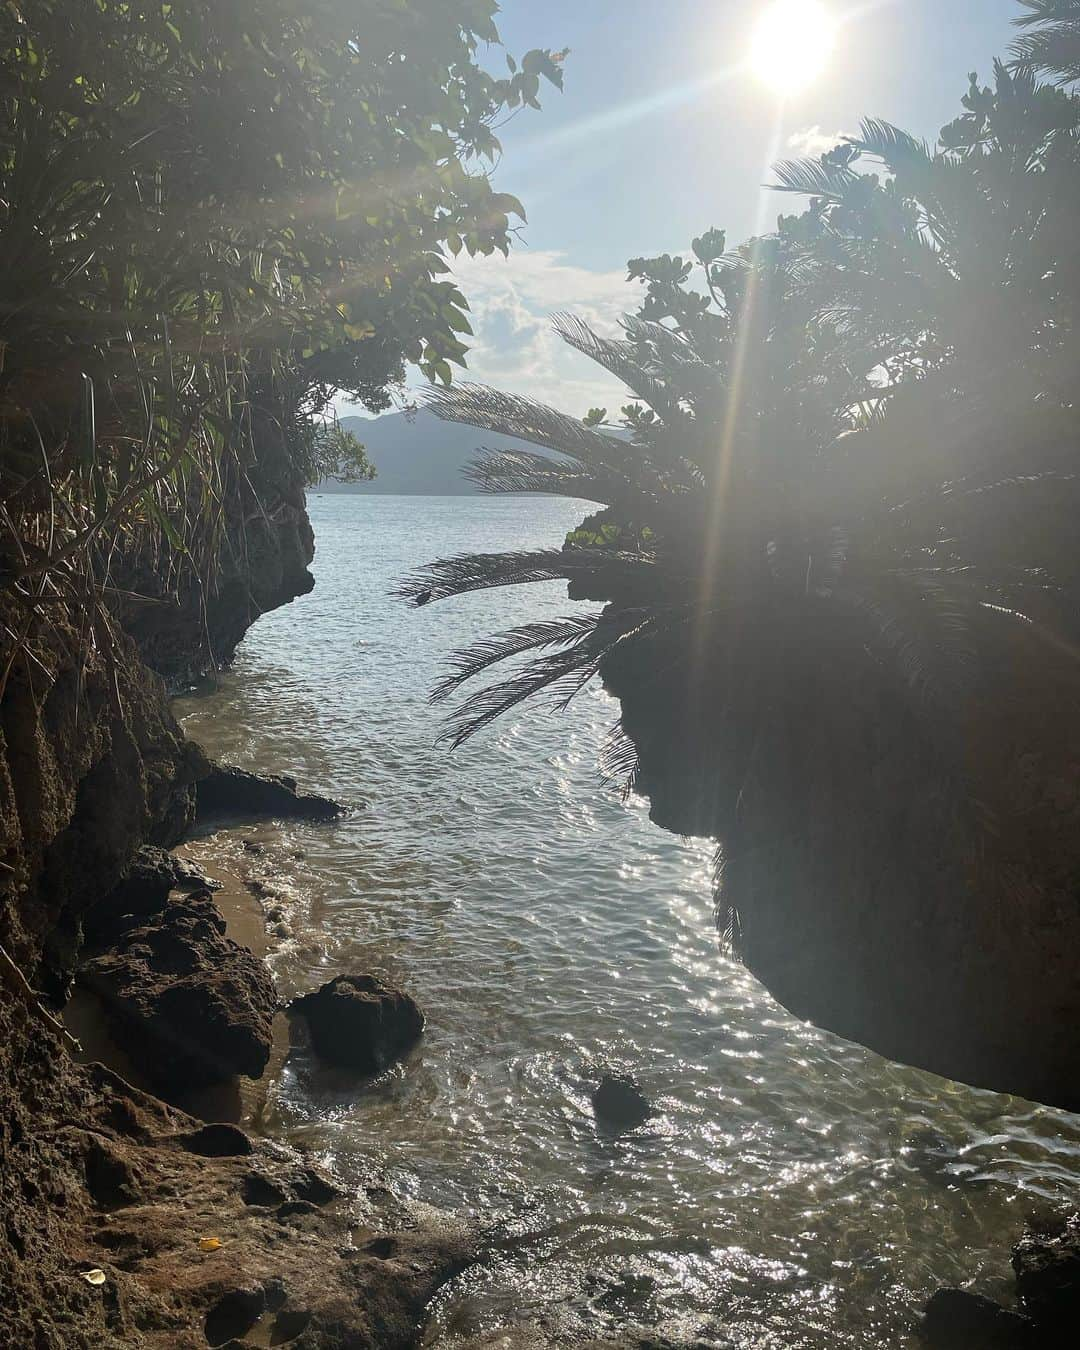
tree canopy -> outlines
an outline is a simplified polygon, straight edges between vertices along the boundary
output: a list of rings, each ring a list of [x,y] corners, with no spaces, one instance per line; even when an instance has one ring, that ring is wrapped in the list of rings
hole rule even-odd
[[[385,408],[409,361],[443,384],[464,364],[470,330],[467,301],[448,273],[453,254],[507,252],[522,204],[491,185],[489,169],[500,147],[492,124],[505,109],[537,105],[541,82],[561,85],[561,55],[534,50],[499,77],[483,68],[482,47],[498,43],[495,0],[324,0],[302,7],[285,0],[86,0],[4,0],[0,5],[0,343],[0,550],[10,592],[82,582],[132,530],[164,549],[181,568],[206,572],[219,549],[221,503],[252,462],[255,408],[273,417],[303,472],[365,471],[355,443],[320,426],[338,389],[376,410]]]
[[[1072,526],[1077,508],[1077,309],[1080,293],[1075,227],[1080,199],[1080,96],[1040,78],[1039,65],[1063,70],[1022,42],[1011,66],[998,62],[989,87],[972,77],[959,114],[932,148],[888,123],[872,120],[825,156],[777,166],[777,189],[810,199],[802,213],[780,217],[776,231],[734,250],[715,228],[694,241],[694,258],[664,256],[630,262],[645,298],[617,338],[599,336],[572,318],[556,320],[563,338],[622,380],[632,394],[613,436],[601,408],[579,420],[495,391],[463,386],[432,395],[439,415],[530,441],[537,452],[481,456],[473,473],[488,490],[550,492],[605,504],[561,547],[536,553],[455,557],[433,564],[402,585],[403,596],[440,598],[481,587],[566,578],[574,595],[609,601],[602,615],[523,627],[459,653],[436,697],[447,697],[509,660],[511,674],[464,699],[451,714],[446,735],[456,744],[529,696],[565,700],[629,649],[646,646],[702,670],[718,715],[735,727],[754,725],[771,699],[796,698],[807,653],[816,652],[851,673],[872,663],[929,714],[955,705],[971,681],[987,625],[1020,625],[1070,643],[1079,639],[1080,576]],[[1070,21],[1076,6],[1027,4],[1036,37]]]

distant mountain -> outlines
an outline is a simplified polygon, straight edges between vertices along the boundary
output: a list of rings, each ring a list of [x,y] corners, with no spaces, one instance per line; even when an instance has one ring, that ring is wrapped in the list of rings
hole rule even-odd
[[[475,495],[478,489],[462,477],[462,470],[482,447],[498,450],[528,448],[506,436],[442,421],[426,410],[414,414],[396,413],[373,419],[354,417],[342,418],[342,425],[354,433],[367,449],[368,457],[376,465],[377,477],[373,482],[348,485],[332,482],[320,483],[315,492],[411,495]]]

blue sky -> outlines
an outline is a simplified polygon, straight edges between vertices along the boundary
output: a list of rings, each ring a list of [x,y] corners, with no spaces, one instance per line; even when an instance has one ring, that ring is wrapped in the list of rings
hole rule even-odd
[[[497,258],[463,262],[458,273],[473,306],[477,336],[469,377],[544,399],[578,415],[597,402],[616,407],[620,396],[584,359],[561,349],[548,330],[551,312],[570,308],[608,331],[635,302],[636,290],[624,282],[627,258],[683,249],[709,226],[724,228],[733,244],[792,207],[792,199],[762,193],[772,146],[786,158],[857,127],[861,117],[877,115],[930,139],[959,112],[969,70],[989,79],[994,56],[1006,53],[1019,7],[1010,0],[828,0],[829,10],[844,20],[828,72],[781,108],[779,97],[745,69],[754,24],[772,0],[504,0],[500,26],[507,49],[519,54],[532,47],[569,48],[565,92],[546,91],[543,111],[521,113],[501,130],[505,155],[496,175],[497,185],[522,197],[530,220],[509,263]],[[484,59],[495,68],[503,57],[493,49]]]

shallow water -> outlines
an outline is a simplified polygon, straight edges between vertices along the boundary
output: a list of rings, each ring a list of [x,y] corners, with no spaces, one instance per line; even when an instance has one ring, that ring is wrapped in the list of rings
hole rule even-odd
[[[567,714],[520,713],[452,754],[434,745],[440,718],[425,697],[448,652],[479,634],[577,610],[557,584],[488,592],[411,611],[387,595],[394,582],[418,564],[451,553],[556,544],[583,513],[580,504],[543,500],[321,496],[310,502],[318,543],[315,593],[259,621],[216,691],[177,701],[186,729],[214,755],[262,771],[283,771],[358,808],[340,824],[259,831],[265,902],[283,938],[269,961],[285,998],[343,972],[376,969],[413,992],[429,1016],[423,1044],[405,1063],[364,1088],[321,1070],[300,1050],[279,1066],[252,1123],[308,1144],[348,1177],[374,1157],[411,1195],[495,1225],[492,1257],[446,1290],[432,1316],[431,1343],[507,1328],[541,1329],[555,1345],[640,1326],[717,1345],[783,1350],[904,1345],[918,1308],[939,1283],[966,1283],[990,1295],[1009,1293],[1008,1249],[1028,1214],[1078,1194],[1080,1118],[959,1086],[888,1062],[789,1017],[744,970],[722,958],[712,918],[709,843],[683,841],[652,826],[645,806],[599,784],[595,759],[618,708],[600,689],[585,692]],[[605,1066],[629,1066],[659,1111],[642,1129],[617,1139],[597,1131],[588,1092]],[[209,862],[240,871],[251,831],[227,830],[198,847]]]

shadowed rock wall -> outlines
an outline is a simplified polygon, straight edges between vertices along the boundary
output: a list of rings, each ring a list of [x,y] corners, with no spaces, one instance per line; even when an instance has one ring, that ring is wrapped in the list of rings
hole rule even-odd
[[[724,858],[719,895],[721,924],[730,923],[737,952],[782,1004],[798,1015],[891,1058],[977,1085],[1080,1110],[1080,821],[1080,673],[1073,655],[1043,641],[1033,630],[990,625],[979,635],[980,669],[957,706],[929,714],[869,663],[857,679],[830,666],[827,655],[794,657],[771,698],[765,690],[759,724],[732,727],[716,714],[725,694],[719,685],[694,681],[691,653],[673,661],[671,649],[634,655],[604,672],[642,757],[638,788],[650,799],[654,821],[679,833],[717,837]]]

